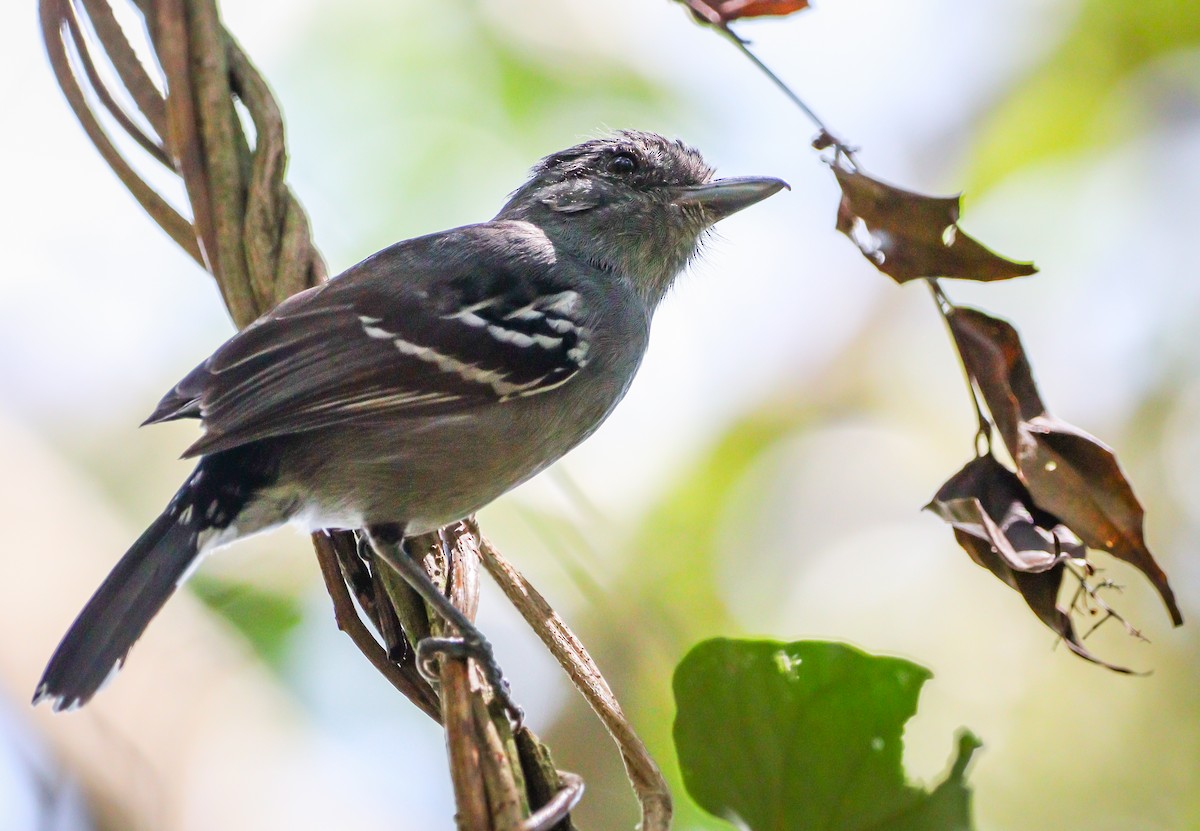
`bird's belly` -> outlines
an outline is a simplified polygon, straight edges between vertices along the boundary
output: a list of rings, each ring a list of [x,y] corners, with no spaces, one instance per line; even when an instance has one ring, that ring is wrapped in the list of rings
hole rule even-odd
[[[282,471],[287,478],[311,485],[298,519],[311,527],[358,527],[364,524],[404,522],[412,533],[421,533],[468,516],[553,463],[594,431],[624,392],[614,389],[611,395],[579,401],[566,396],[556,402],[550,395],[493,406],[485,419],[469,414],[411,420],[382,427],[365,426],[327,430],[321,445],[325,452],[317,463],[309,456]]]

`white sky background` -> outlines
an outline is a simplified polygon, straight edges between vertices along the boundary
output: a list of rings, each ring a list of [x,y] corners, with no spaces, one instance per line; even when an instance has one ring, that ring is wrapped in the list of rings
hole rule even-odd
[[[11,126],[4,138],[6,266],[0,276],[0,402],[35,423],[75,423],[82,409],[93,419],[126,421],[231,333],[210,282],[143,214],[91,148],[52,82],[30,8],[7,3],[0,38],[6,70],[0,85]],[[761,173],[787,177],[796,189],[725,223],[701,265],[684,280],[657,323],[655,346],[623,419],[641,425],[659,406],[650,399],[675,401],[693,415],[662,435],[640,428],[621,431],[629,442],[645,435],[644,451],[628,455],[658,468],[664,435],[683,446],[707,414],[726,416],[767,391],[781,370],[816,365],[850,335],[874,296],[888,288],[863,266],[859,284],[832,284],[821,275],[842,273],[858,253],[828,232],[836,194],[831,178],[811,154],[796,152],[814,131],[728,48],[685,20],[673,4],[628,2],[606,5],[598,25],[589,3],[572,3],[560,15],[600,41],[624,45],[633,59],[707,102],[726,124],[713,123],[707,136],[687,136],[727,175]],[[865,158],[892,177],[912,179],[907,159],[923,136],[938,136],[969,113],[980,88],[994,88],[1014,53],[1027,61],[1030,51],[1011,49],[1004,32],[1030,32],[1012,3],[972,3],[968,15],[953,1],[898,4],[884,2],[831,3],[809,19],[744,27],[760,43],[762,54],[810,96],[824,117],[869,149]],[[286,54],[292,28],[307,25],[296,4],[244,3],[225,3],[224,17],[278,88],[291,92],[272,70],[272,61]],[[356,208],[305,196],[305,184],[321,161],[296,154],[290,176],[314,216],[319,241],[324,230],[335,240],[329,255],[335,271],[371,252],[339,250],[336,240],[353,235],[337,226]],[[943,51],[914,53],[909,37],[951,15],[959,19]],[[537,4],[494,2],[489,4],[537,43]],[[504,200],[501,192],[447,197],[462,204],[461,222],[483,219]],[[838,45],[853,32],[856,50],[873,60],[847,62]],[[516,186],[533,158],[515,164],[508,179]],[[643,35],[625,39],[636,11]],[[580,135],[593,134],[602,125],[580,125]],[[897,92],[935,90],[927,99]],[[888,66],[882,87],[873,66]],[[285,113],[304,104],[284,99]]]
[[[607,425],[566,462],[571,474],[605,510],[619,517],[635,511],[710,434],[779,384],[816,374],[882,303],[922,331],[889,356],[893,400],[930,396],[947,423],[967,436],[971,420],[941,325],[919,286],[902,291],[874,271],[833,227],[837,193],[831,177],[806,146],[815,130],[726,44],[685,20],[682,9],[664,0],[555,1],[549,18],[542,4],[493,1],[484,4],[536,47],[565,33],[617,50],[703,104],[701,132],[687,136],[724,175],[777,175],[794,188],[726,222],[701,265],[683,279],[656,322],[651,352],[631,393]],[[232,332],[212,283],[145,216],[93,150],[58,92],[43,54],[32,3],[0,3],[0,92],[5,130],[0,135],[0,411],[50,435],[122,428],[131,447],[147,439],[134,429],[162,392]],[[1194,201],[1177,196],[1200,192],[1197,127],[1166,127],[1097,158],[1032,172],[969,205],[963,226],[1002,253],[1037,260],[1044,274],[1024,283],[948,290],[1018,322],[1053,410],[1099,434],[1130,415],[1124,408],[1146,384],[1145,360],[1162,347],[1171,320],[1193,319],[1200,293],[1189,247]],[[1030,0],[827,0],[789,21],[742,26],[762,56],[845,138],[864,147],[862,162],[879,176],[922,191],[956,191],[971,119],[1051,43],[1075,4]],[[294,35],[325,9],[317,2],[227,0],[223,9],[227,22],[276,88],[293,123],[321,121],[278,68],[289,64]],[[335,272],[372,252],[348,249],[357,211],[373,209],[329,188],[322,160],[297,151],[306,138],[292,135],[291,178]],[[911,514],[928,495],[922,488],[969,448],[956,434],[951,450],[941,432],[914,449],[888,427],[851,425],[831,431],[827,466],[866,446],[893,460],[933,458],[929,468],[900,481],[890,498]],[[403,722],[382,734],[371,714],[391,703],[366,699],[360,733],[347,738],[333,725],[334,743],[371,742],[379,757],[359,772],[366,794],[377,793],[404,743],[440,743],[439,733]],[[485,219],[504,199],[503,192],[446,194],[463,223]],[[323,670],[302,681],[316,709],[338,714],[336,685],[349,673]],[[359,661],[328,625],[303,637],[328,661]],[[443,771],[433,770],[425,805],[432,828],[450,812]],[[516,187],[535,158],[513,152],[499,178]],[[910,518],[898,533],[917,536],[913,548],[944,530]],[[544,481],[531,483],[518,498],[554,501],[559,491]],[[797,603],[818,610],[823,601],[818,590],[784,586]],[[495,614],[500,655],[516,627],[503,613]],[[768,627],[744,597],[747,620]],[[1170,171],[1148,164],[1148,158],[1170,158]],[[835,554],[855,541],[830,537]],[[845,559],[817,560],[813,574]],[[429,227],[399,230],[396,237],[437,230]],[[605,125],[580,124],[580,137]],[[358,747],[345,763],[364,763]],[[797,459],[823,452],[802,446]],[[1107,383],[1091,381],[1101,367]]]

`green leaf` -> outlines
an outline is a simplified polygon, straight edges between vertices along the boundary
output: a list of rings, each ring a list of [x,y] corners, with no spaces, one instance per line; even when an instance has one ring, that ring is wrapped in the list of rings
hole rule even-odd
[[[931,792],[910,784],[902,767],[903,727],[915,712],[920,689],[931,674],[927,669],[902,659],[870,655],[846,645],[818,641],[790,642],[711,639],[695,646],[675,670],[674,687],[677,708],[674,735],[684,781],[690,795],[705,810],[752,831],[804,831],[811,828],[844,831],[969,831],[973,826],[970,817],[970,793],[964,781],[965,768],[980,741],[965,730],[960,736],[957,754],[944,781]]]

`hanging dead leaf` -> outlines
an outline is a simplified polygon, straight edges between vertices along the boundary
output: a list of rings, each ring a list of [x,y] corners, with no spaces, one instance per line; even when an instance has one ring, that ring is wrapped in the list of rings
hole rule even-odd
[[[809,8],[808,0],[682,0],[699,20],[713,24],[722,25],[740,18],[766,16],[784,16]]]
[[[1007,571],[995,575],[1012,584],[1006,574],[1012,570],[1029,573],[1045,572],[1067,557],[1083,558],[1087,551],[1077,536],[1053,517],[1036,507],[1020,480],[990,455],[975,459],[949,480],[926,507],[959,530],[989,544]],[[978,563],[990,568],[987,562]]]
[[[1175,626],[1182,625],[1182,615],[1166,576],[1147,548],[1143,535],[1144,511],[1110,448],[1085,432],[1047,413],[1020,424],[1019,450],[1014,457],[1021,475],[1037,503],[1062,518],[1091,548],[1105,551],[1142,571],[1157,588]]]
[[[1019,422],[1037,417],[1047,412],[1032,376],[1031,368],[1016,330],[1007,322],[968,307],[954,307],[946,315],[955,343],[967,372],[980,390],[1000,434],[1011,454],[1015,456]]]
[[[1019,478],[989,455],[974,459],[944,484],[926,508],[941,517],[953,527],[956,539],[973,560],[1021,594],[1030,608],[1043,623],[1061,637],[1071,651],[1085,659],[1124,674],[1131,670],[1104,661],[1085,648],[1076,631],[1069,611],[1059,606],[1057,600],[1066,571],[1066,560],[1085,558],[1086,549],[1078,537],[1057,518],[1038,507]]]
[[[1150,554],[1143,537],[1144,511],[1110,449],[1099,440],[1048,413],[1033,380],[1031,369],[1016,330],[1008,323],[975,309],[955,307],[946,314],[966,371],[980,391],[1003,440],[1017,467],[1017,472],[1038,505],[1062,519],[1089,547],[1107,552],[1143,571],[1159,592],[1175,625],[1182,624],[1182,617],[1166,576]]]
[[[943,277],[985,281],[1003,280],[1037,273],[1035,265],[1007,260],[994,253],[959,229],[960,197],[934,197],[904,190],[835,164],[831,166],[843,193],[838,210],[836,229],[850,238],[876,267],[900,283],[923,277]]]

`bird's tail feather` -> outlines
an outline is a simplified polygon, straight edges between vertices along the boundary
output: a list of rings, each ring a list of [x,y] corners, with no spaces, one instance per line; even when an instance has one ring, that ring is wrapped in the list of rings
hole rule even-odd
[[[248,495],[224,489],[214,497],[210,482],[203,482],[211,457],[202,460],[193,474],[173,499],[165,511],[151,524],[124,555],[78,615],[51,658],[33,697],[33,704],[49,700],[55,710],[73,709],[86,703],[122,665],[129,650],[207,550],[229,540],[236,530],[231,523],[245,503]]]
[[[35,693],[34,704],[50,699],[55,710],[72,709],[87,702],[122,664],[129,650],[168,599],[199,555],[196,529],[168,511],[159,516],[121,559],[80,613],[51,658]]]

